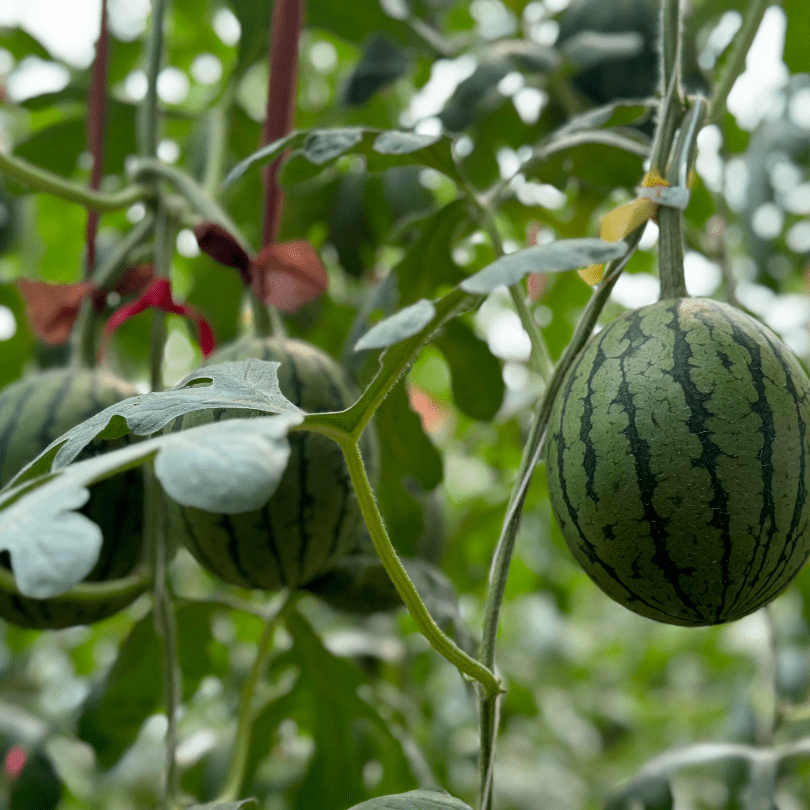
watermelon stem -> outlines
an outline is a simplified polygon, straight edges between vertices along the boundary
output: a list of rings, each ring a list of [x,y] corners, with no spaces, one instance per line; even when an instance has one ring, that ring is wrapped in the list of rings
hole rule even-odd
[[[240,693],[236,737],[230,763],[229,771],[221,791],[215,802],[220,803],[235,802],[242,795],[252,737],[252,728],[255,717],[255,708],[254,704],[256,688],[266,668],[268,658],[273,648],[273,641],[277,627],[287,613],[293,609],[300,598],[305,594],[301,591],[287,592],[279,608],[277,599],[273,599],[272,608],[263,615],[264,626],[250,671]]]
[[[141,594],[150,583],[142,570],[126,577],[98,582],[83,581],[59,596],[71,599],[71,601],[84,603],[90,605],[124,598]],[[0,590],[18,596],[24,596],[17,587],[14,576],[5,566],[0,566]]]
[[[38,191],[52,194],[68,201],[73,202],[91,210],[103,213],[127,208],[136,203],[146,201],[155,195],[153,190],[144,185],[134,184],[112,193],[98,192],[73,182],[17,156],[9,154],[0,150],[0,172],[8,178]]]
[[[397,590],[420,631],[434,648],[464,674],[479,682],[488,697],[492,698],[503,691],[500,681],[491,670],[467,654],[440,629],[426,607],[391,543],[371,487],[359,447],[351,438],[341,438],[338,442],[344,454],[349,472],[366,525],[378,555]]]
[[[147,465],[143,471],[145,494],[145,517],[144,526],[149,547],[149,560],[153,575],[153,618],[162,660],[163,694],[167,721],[164,781],[162,787],[161,805],[166,808],[176,807],[179,793],[179,777],[176,760],[178,710],[181,701],[182,679],[179,661],[176,618],[172,596],[167,579],[169,556],[165,527],[164,502],[159,484],[152,465]]]
[[[710,103],[707,118],[707,123],[716,123],[725,112],[727,98],[736,80],[745,68],[747,55],[756,34],[759,29],[765,12],[772,4],[769,0],[751,0],[747,4],[742,26],[734,38],[733,45],[722,76],[716,87]]]

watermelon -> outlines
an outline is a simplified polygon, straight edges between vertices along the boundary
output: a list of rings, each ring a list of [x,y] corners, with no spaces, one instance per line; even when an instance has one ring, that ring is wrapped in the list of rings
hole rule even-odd
[[[132,385],[103,370],[95,369],[61,368],[35,374],[13,383],[0,392],[0,486],[5,485],[13,476],[52,442],[71,428],[109,406],[138,393]],[[101,582],[130,575],[141,561],[144,552],[143,533],[144,492],[141,472],[135,469],[98,483],[90,488],[90,499],[80,511],[101,527],[103,540],[99,559],[84,582]],[[117,613],[136,598],[138,591],[125,596],[97,601],[82,601],[68,594],[44,600],[33,599],[0,589],[0,617],[22,627],[55,629],[95,622]],[[80,455],[79,459],[120,446],[126,439],[112,441],[95,441]],[[7,551],[0,553],[0,564],[13,567]]]
[[[291,456],[278,488],[260,509],[238,514],[219,514],[167,501],[169,531],[180,539],[202,566],[226,582],[242,587],[273,590],[283,587],[296,588],[324,574],[341,556],[357,547],[363,521],[340,446],[326,436],[304,431],[290,434]],[[209,364],[253,358],[281,362],[278,372],[280,390],[291,401],[309,413],[345,410],[358,398],[343,371],[331,357],[308,343],[292,339],[252,337],[220,350],[209,358]],[[170,429],[178,430],[223,419],[268,414],[240,409],[220,409],[194,412],[175,421]],[[365,431],[362,448],[366,463],[374,467],[374,445],[371,432]]]
[[[552,408],[545,444],[545,458],[552,507],[567,544],[587,574],[608,596],[645,617],[678,625],[712,625],[736,620],[769,603],[793,580],[810,555],[808,479],[808,423],[810,419],[810,381],[796,358],[772,332],[734,307],[706,299],[682,298],[666,300],[623,314],[593,336],[565,376]]]

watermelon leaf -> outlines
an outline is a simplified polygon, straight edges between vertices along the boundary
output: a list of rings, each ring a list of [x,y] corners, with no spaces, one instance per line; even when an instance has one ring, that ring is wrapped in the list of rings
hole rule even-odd
[[[624,242],[609,243],[597,238],[583,238],[579,239],[565,239],[530,247],[501,257],[462,282],[460,286],[463,291],[474,294],[487,295],[500,286],[511,286],[530,274],[536,272],[562,272],[605,262],[623,256],[628,249]]]
[[[281,474],[286,463],[286,429],[303,421],[302,412],[287,411],[271,417],[231,420],[223,424],[214,423],[156,437],[64,467],[55,475],[46,475],[6,490],[0,498],[0,548],[10,551],[19,590],[25,597],[46,598],[61,594],[80,582],[90,571],[98,558],[102,533],[93,522],[72,511],[86,503],[89,485],[140,464],[157,454],[156,468],[174,496],[181,502],[199,498],[192,490],[196,486],[207,495],[207,507],[220,511],[257,509],[267,501],[269,487]],[[209,461],[228,452],[229,465],[218,464],[202,473],[206,452]],[[267,452],[268,459],[257,461],[255,447]],[[203,447],[202,456],[189,447],[196,440]],[[226,402],[211,407],[228,407]],[[173,470],[175,458],[181,459]]]
[[[434,343],[446,358],[451,374],[451,388],[454,400],[460,410],[472,418],[479,420],[491,420],[500,407],[505,389],[500,363],[490,351],[486,343],[475,335],[470,326],[455,318],[445,323]]]
[[[277,488],[288,462],[290,450],[287,434],[289,423],[285,420],[270,419],[261,435],[244,431],[246,420],[231,420],[214,423],[201,433],[195,428],[174,433],[170,446],[157,454],[155,461],[155,472],[165,491],[172,499],[186,506],[191,506],[217,513],[222,512],[230,514],[244,512],[261,507]]]
[[[49,492],[47,505],[39,503],[36,497],[24,496],[0,515],[0,549],[9,551],[19,590],[26,596],[44,598],[65,590],[63,582],[77,583],[89,574],[98,558],[102,541],[102,531],[93,521],[75,511],[89,500],[89,491],[84,486],[53,487]],[[35,491],[34,496],[46,487]]]
[[[462,182],[452,154],[452,141],[447,135],[430,136],[404,131],[361,128],[299,130],[258,150],[235,166],[222,183],[226,187],[251,168],[260,168],[273,160],[287,150],[295,151],[283,168],[281,178],[284,184],[299,182],[316,174],[328,163],[349,152],[365,155],[368,171],[379,172],[396,165],[419,165],[434,168],[457,182]]]
[[[415,790],[409,792],[378,797],[353,806],[348,810],[471,810],[467,804],[444,791],[428,790]]]
[[[132,743],[144,721],[160,709],[162,701],[162,653],[153,618],[150,613],[135,624],[119,650],[117,657],[105,679],[94,687],[84,704],[78,723],[78,737],[93,746],[100,765],[105,769],[112,767]],[[194,603],[177,607],[178,653],[182,678],[183,699],[190,699],[206,675],[221,674],[226,658],[215,654],[217,643],[212,636],[211,614],[221,608],[209,603]]]
[[[369,349],[384,348],[413,336],[420,332],[436,316],[436,311],[432,302],[425,299],[420,300],[378,323],[367,332],[355,345],[355,351]]]
[[[143,436],[162,430],[169,422],[192,411],[219,408],[243,408],[275,413],[301,414],[300,410],[283,396],[278,386],[277,371],[279,363],[251,359],[246,361],[230,362],[210,366],[192,373],[170,390],[147,393],[127,399],[108,407],[55,440],[41,455],[49,452],[56,446],[61,444],[53,463],[53,470],[69,465],[95,437],[101,434],[108,437],[125,435],[121,419],[127,420],[128,432]],[[31,468],[43,472],[35,459],[12,480],[11,485],[19,484],[31,477],[28,473]]]

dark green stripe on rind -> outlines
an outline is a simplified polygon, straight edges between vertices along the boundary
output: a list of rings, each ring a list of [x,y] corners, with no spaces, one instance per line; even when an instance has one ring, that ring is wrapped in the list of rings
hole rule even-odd
[[[221,518],[203,510],[168,504],[170,522],[201,564],[222,579],[236,585],[272,590],[285,586],[295,588],[325,573],[336,560],[356,544],[362,520],[340,447],[331,440],[314,433],[303,432],[290,434],[291,454],[282,481],[263,509],[227,517],[227,532]],[[208,362],[219,362],[255,358],[281,362],[278,372],[279,386],[285,396],[307,412],[342,411],[356,399],[339,366],[323,352],[299,340],[249,339],[217,352]],[[185,417],[182,428],[210,421],[211,413],[198,412]],[[223,416],[262,416],[259,412],[233,410]],[[369,439],[364,437],[364,456],[370,461],[373,454]]]
[[[109,406],[137,393],[132,386],[104,371],[83,369],[56,369],[27,377],[0,390],[0,487],[54,440],[71,428]],[[129,575],[141,561],[143,549],[143,485],[139,469],[130,471],[91,486],[89,502],[80,511],[100,526],[104,539],[97,563],[85,580],[100,581]],[[44,600],[35,600],[0,591],[0,616],[20,626],[38,628],[59,628],[98,621],[116,613],[133,601],[134,595],[97,603],[78,602],[67,596]],[[95,441],[80,457],[86,457],[120,445],[124,439],[113,442]]]
[[[810,382],[798,362],[772,333],[736,309],[707,299],[668,300],[621,316],[591,339],[563,382],[550,420],[546,446],[549,487],[554,510],[566,541],[587,573],[613,598],[647,617],[679,624],[712,624],[736,619],[767,603],[791,581],[810,553],[806,467],[810,397]]]

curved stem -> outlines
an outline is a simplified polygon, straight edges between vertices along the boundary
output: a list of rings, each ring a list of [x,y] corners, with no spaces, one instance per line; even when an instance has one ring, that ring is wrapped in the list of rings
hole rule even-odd
[[[128,577],[100,582],[82,582],[69,590],[53,598],[54,600],[67,599],[77,602],[91,604],[137,595],[143,592],[151,584],[151,578],[147,578],[143,572],[138,572]],[[19,596],[23,596],[17,587],[13,574],[5,566],[0,566],[0,590]]]
[[[153,309],[149,356],[151,390],[156,391],[161,390],[164,353],[167,334],[167,315],[163,310]],[[155,222],[154,257],[155,277],[168,278],[170,273],[170,264],[171,236],[169,228],[168,217],[162,201],[158,205]]]
[[[182,170],[164,163],[158,159],[145,157],[137,159],[133,164],[131,173],[134,178],[162,178],[172,184],[182,196],[186,198],[203,217],[224,226],[249,254],[253,252],[240,230],[238,226],[216,200],[205,191],[193,177]]]
[[[176,806],[179,793],[179,778],[176,761],[178,711],[181,700],[181,678],[177,640],[176,617],[167,578],[168,556],[163,509],[163,494],[153,469],[150,464],[144,468],[146,528],[154,577],[153,595],[154,601],[153,615],[156,633],[160,645],[163,664],[163,694],[168,723],[166,735],[165,770],[161,801],[161,806],[167,810]]]
[[[548,348],[542,333],[525,302],[524,288],[522,282],[509,286],[509,291],[522,325],[529,337],[532,348],[531,359],[532,364],[544,380],[548,380],[553,366]],[[497,226],[489,206],[484,204],[471,188],[465,187],[467,196],[480,212],[482,224],[490,238],[495,252],[498,257],[503,256],[505,252]]]
[[[19,157],[0,151],[0,173],[17,182],[30,187],[39,192],[50,193],[61,198],[81,205],[93,211],[102,213],[124,209],[136,203],[148,200],[153,194],[152,190],[146,186],[138,184],[129,186],[116,193],[104,193],[95,191],[67,180],[56,174],[41,168]]]
[[[746,59],[749,50],[762,21],[765,11],[772,4],[771,0],[748,0],[742,27],[735,36],[731,51],[721,78],[716,87],[710,103],[707,118],[707,123],[716,123],[725,111],[725,105],[729,94],[736,80],[745,69]]]
[[[644,229],[642,226],[627,237],[628,251],[624,257],[609,264],[603,279],[592,296],[576,328],[573,336],[551,376],[543,397],[537,404],[516,480],[511,493],[500,536],[493,557],[485,606],[483,632],[478,657],[483,665],[493,668],[500,613],[524,501],[533,471],[539,461],[543,439],[555,397],[567,372],[586,343],[616,281],[634,253]],[[481,699],[481,713],[479,768],[479,810],[489,810],[492,799],[492,770],[494,766],[495,740],[498,724],[498,702],[488,696]]]
[[[351,478],[363,516],[376,550],[386,570],[414,620],[422,633],[435,649],[462,672],[480,683],[488,696],[494,696],[501,692],[500,682],[490,670],[460,649],[438,626],[430,615],[392,546],[376,503],[365,469],[360,451],[356,442],[344,435],[338,441],[344,453]]]
[[[238,712],[236,737],[228,775],[216,802],[235,802],[241,796],[250,747],[253,722],[255,714],[254,703],[256,688],[266,668],[276,628],[286,613],[290,611],[303,594],[299,592],[291,592],[286,596],[281,606],[265,616],[265,624],[256,651],[251,669],[241,691]]]
[[[163,56],[163,29],[168,0],[152,0],[151,25],[146,50],[147,93],[138,110],[137,130],[139,154],[143,156],[156,156],[159,137],[159,117],[157,87],[157,80]]]

